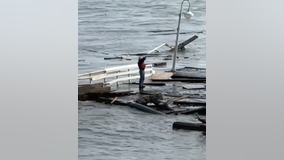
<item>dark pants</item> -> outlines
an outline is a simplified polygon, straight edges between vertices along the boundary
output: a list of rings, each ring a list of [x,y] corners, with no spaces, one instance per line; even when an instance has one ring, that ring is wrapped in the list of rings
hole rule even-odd
[[[139,88],[143,88],[143,85],[145,77],[145,71],[144,70],[140,70],[139,72],[140,74],[139,87]]]

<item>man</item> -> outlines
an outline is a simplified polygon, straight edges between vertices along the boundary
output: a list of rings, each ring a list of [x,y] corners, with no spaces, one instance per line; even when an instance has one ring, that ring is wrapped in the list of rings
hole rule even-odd
[[[142,57],[139,57],[138,64],[140,77],[139,84],[139,89],[140,91],[144,89],[142,88],[146,87],[143,85],[145,77],[145,71],[144,71],[146,67],[145,63],[144,62],[146,58],[146,56]]]

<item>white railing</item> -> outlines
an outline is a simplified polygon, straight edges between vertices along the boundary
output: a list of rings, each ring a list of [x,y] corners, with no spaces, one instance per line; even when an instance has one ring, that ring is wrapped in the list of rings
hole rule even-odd
[[[159,52],[159,49],[164,46],[168,46],[168,44],[166,43],[164,43],[159,46],[147,52],[147,54],[149,54],[156,51],[157,52]]]
[[[138,79],[140,78],[138,65],[136,64],[132,64],[134,65],[128,65],[113,67],[104,69],[104,70],[97,71],[81,74],[78,75],[78,80],[89,80],[90,84],[94,81],[97,81],[102,80],[105,85],[110,85],[114,83],[117,83],[117,85],[122,81],[129,81],[129,83],[130,83],[132,79]],[[155,70],[154,70],[152,65],[146,65],[145,72],[145,77],[149,77],[155,73]]]
[[[130,83],[132,79],[138,79],[140,78],[138,65],[136,64],[132,64],[134,65],[127,65],[109,68],[107,68],[103,70],[97,71],[81,74],[78,75],[78,80],[89,80],[90,85],[93,81],[97,81],[102,80],[105,85],[110,85],[114,83],[117,83],[117,85],[122,81],[127,81],[128,79],[129,83]],[[155,73],[155,72],[152,65],[146,65],[145,72],[145,77],[149,77]],[[159,49],[164,46],[168,46],[167,43],[163,43],[157,47],[147,52],[147,54],[150,54],[154,52],[159,52]]]

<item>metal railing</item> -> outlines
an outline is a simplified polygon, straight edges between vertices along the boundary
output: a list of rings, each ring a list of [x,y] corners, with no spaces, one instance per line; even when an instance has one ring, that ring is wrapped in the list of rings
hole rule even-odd
[[[140,78],[138,65],[136,64],[131,64],[133,65],[128,65],[113,67],[104,69],[104,70],[97,71],[81,74],[78,75],[78,80],[89,80],[89,82],[91,85],[93,81],[103,81],[104,85],[108,86],[114,83],[116,83],[118,86],[120,81],[129,81],[129,83],[134,79],[138,79]],[[148,65],[146,65],[145,72],[145,77],[149,77],[155,73],[155,71],[153,68],[152,64]]]

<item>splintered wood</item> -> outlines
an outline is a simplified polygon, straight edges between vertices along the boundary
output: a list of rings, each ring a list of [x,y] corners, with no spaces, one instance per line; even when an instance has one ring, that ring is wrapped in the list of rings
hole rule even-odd
[[[101,93],[110,92],[110,87],[103,87],[103,83],[99,83],[97,84],[93,84],[79,85],[78,88],[78,95],[82,95],[88,93]]]
[[[112,104],[117,100],[117,97],[115,97],[114,100],[111,101],[111,105]]]
[[[154,74],[149,78],[152,80],[167,80],[172,79],[170,78],[174,75],[173,74],[172,72],[158,72]]]
[[[205,85],[201,84],[185,84],[187,85],[183,85],[182,88],[185,89],[192,90],[205,89]]]

